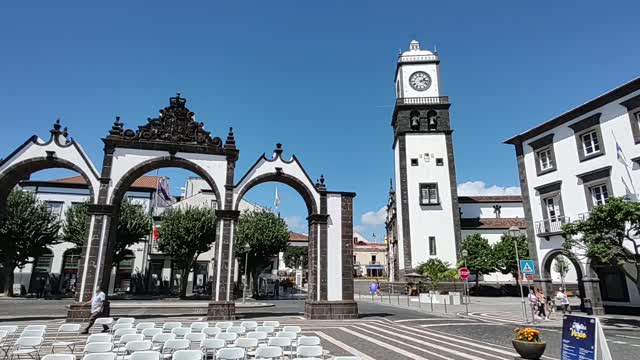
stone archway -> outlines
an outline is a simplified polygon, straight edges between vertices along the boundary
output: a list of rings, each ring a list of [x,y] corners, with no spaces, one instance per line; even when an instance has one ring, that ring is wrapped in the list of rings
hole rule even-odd
[[[569,260],[575,269],[577,278],[579,295],[581,302],[581,307],[582,309],[585,296],[584,281],[583,283],[584,275],[582,265],[572,254],[568,253],[562,249],[555,249],[548,252],[542,261],[541,273],[542,277],[541,281],[544,281],[545,293],[549,296],[554,296],[557,289],[555,289],[552,283],[551,268],[554,260],[559,256],[564,256]]]

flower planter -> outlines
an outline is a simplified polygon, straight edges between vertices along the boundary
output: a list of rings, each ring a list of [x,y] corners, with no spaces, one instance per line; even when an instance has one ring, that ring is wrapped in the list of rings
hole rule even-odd
[[[512,343],[516,351],[517,351],[521,358],[531,360],[538,360],[543,354],[546,348],[546,342],[532,342],[520,341],[512,339]]]

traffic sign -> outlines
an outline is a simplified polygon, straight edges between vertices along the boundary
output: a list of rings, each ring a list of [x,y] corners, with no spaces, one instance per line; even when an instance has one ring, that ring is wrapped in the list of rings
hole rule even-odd
[[[464,267],[463,267],[459,269],[458,274],[459,272],[459,276],[462,280],[466,280],[469,278],[470,272],[468,268]]]
[[[532,275],[536,274],[535,266],[533,260],[520,260],[520,270],[521,274],[528,275]]]

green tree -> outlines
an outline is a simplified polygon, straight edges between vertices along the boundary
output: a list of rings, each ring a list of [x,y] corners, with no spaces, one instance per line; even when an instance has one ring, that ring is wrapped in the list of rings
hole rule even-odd
[[[462,244],[462,249],[467,251],[467,256],[458,265],[459,268],[465,265],[465,261],[466,259],[466,266],[475,277],[476,287],[479,287],[479,279],[480,275],[488,274],[492,272],[496,271],[496,264],[493,249],[486,238],[484,238],[479,234],[477,233],[466,237]]]
[[[287,248],[289,239],[289,235],[288,228],[284,220],[272,212],[263,209],[261,210],[243,212],[240,216],[236,232],[237,240],[235,251],[238,258],[245,259],[246,245],[250,246],[247,269],[253,275],[254,285],[257,280],[256,274],[258,270],[263,268],[271,263],[271,259],[279,253]]]
[[[301,265],[304,269],[308,267],[308,248],[299,246],[289,246],[284,250],[283,256],[284,262],[290,267],[297,270]]]
[[[6,212],[0,221],[0,263],[4,272],[5,295],[13,296],[14,271],[16,267],[21,268],[47,252],[47,247],[59,243],[59,236],[60,224],[56,217],[50,214],[45,204],[37,200],[35,196],[29,192],[14,190],[10,194],[7,201]]]
[[[428,286],[429,290],[437,290],[439,285],[441,282],[454,279],[457,273],[455,269],[452,269],[450,264],[441,260],[436,258],[433,258],[419,264],[416,268],[416,272],[425,277],[428,282]]]
[[[617,265],[631,279],[635,282],[637,288],[640,289],[640,203],[634,202],[627,202],[621,198],[610,198],[606,204],[594,207],[587,219],[564,225],[562,229],[565,238],[564,249],[572,253],[582,253],[605,264]]]
[[[182,299],[186,297],[187,281],[190,271],[194,269],[198,256],[210,249],[214,241],[215,235],[215,215],[213,209],[201,207],[189,207],[185,209],[170,209],[164,212],[162,216],[162,221],[159,231],[158,249],[167,255],[171,256],[181,270],[180,291],[179,295]]]
[[[495,258],[496,269],[504,274],[510,274],[516,278],[516,282],[519,287],[520,282],[518,278],[519,266],[516,259],[516,243],[517,245],[518,255],[520,259],[529,259],[529,252],[527,239],[526,235],[513,236],[505,233],[501,238],[501,240],[493,246],[493,251]]]
[[[149,215],[145,213],[141,206],[135,205],[124,199],[121,205],[118,215],[118,222],[115,242],[113,250],[112,263],[114,267],[125,258],[128,253],[127,248],[143,240],[149,236],[151,232],[151,219]],[[87,225],[89,217],[86,203],[81,204],[77,204],[67,209],[65,213],[65,222],[63,227],[62,240],[73,243],[80,248],[83,246],[87,236]]]
[[[554,260],[554,271],[558,273],[560,273],[559,274],[561,278],[561,283],[563,288],[566,288],[565,281],[566,276],[569,271],[570,262],[562,255],[558,255]]]

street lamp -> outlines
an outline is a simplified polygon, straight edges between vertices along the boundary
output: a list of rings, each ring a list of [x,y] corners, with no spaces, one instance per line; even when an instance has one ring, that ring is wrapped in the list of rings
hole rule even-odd
[[[246,300],[246,292],[248,279],[247,275],[248,265],[248,258],[249,252],[251,249],[250,245],[248,243],[244,245],[245,253],[245,270],[243,286],[243,296],[242,303],[244,304]]]
[[[517,238],[520,233],[520,229],[516,226],[511,226],[508,230],[509,235],[514,239],[514,243],[516,259],[517,273],[518,278],[521,278],[520,267],[520,261],[518,251],[518,247]],[[523,320],[525,324],[527,321],[526,308],[523,289],[521,284],[517,281],[520,285],[521,301],[522,306]]]
[[[465,304],[466,314],[468,317],[468,305],[470,300],[469,293],[468,278],[467,278],[464,283],[465,287],[464,292],[465,290],[465,295],[466,299]],[[464,263],[464,267],[467,268],[467,264],[466,259],[467,261],[468,251],[465,249],[461,250],[461,254],[463,258]]]

